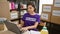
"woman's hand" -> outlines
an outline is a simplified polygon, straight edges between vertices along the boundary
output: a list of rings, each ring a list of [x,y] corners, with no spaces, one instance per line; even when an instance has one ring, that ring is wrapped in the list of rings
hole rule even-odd
[[[28,28],[26,27],[24,27],[20,29],[22,32],[23,30],[23,32],[28,30]]]
[[[19,28],[23,27],[19,24],[16,26]]]

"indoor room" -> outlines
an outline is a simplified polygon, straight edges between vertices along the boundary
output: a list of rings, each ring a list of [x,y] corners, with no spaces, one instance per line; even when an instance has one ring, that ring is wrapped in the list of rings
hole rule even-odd
[[[60,34],[60,0],[0,0],[0,34]]]

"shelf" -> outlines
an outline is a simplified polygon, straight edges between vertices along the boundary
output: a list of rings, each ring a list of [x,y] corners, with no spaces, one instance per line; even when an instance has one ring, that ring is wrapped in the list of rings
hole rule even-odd
[[[18,11],[18,16],[19,18],[16,18],[16,19],[11,19],[11,21],[20,20],[22,16],[24,15],[25,11],[27,12],[27,4],[29,1],[32,1],[36,3],[36,5],[38,5],[38,2],[37,2],[38,0],[27,0],[27,1],[26,0],[16,0],[17,3],[18,3],[18,8],[17,9],[11,9],[10,12]],[[20,5],[23,4],[23,5]],[[37,7],[38,8],[38,6]],[[22,12],[22,13],[21,12]],[[21,15],[22,14],[22,15]]]
[[[10,12],[14,11],[18,11],[18,9],[11,9]]]
[[[14,11],[18,11],[18,9],[11,9],[10,12]],[[26,9],[19,9],[22,10],[28,10]]]
[[[19,9],[22,10],[28,10],[26,9]]]
[[[15,21],[20,19],[18,18],[14,19],[11,19],[11,21]]]

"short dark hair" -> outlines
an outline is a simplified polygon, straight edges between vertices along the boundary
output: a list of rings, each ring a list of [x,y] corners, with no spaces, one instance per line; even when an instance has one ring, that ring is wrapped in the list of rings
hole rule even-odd
[[[27,8],[30,4],[33,8],[34,6],[34,10],[36,13],[36,7],[34,2],[28,2],[27,4]]]

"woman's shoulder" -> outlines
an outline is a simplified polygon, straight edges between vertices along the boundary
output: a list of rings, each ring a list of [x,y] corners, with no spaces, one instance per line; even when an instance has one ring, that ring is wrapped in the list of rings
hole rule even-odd
[[[37,12],[35,16],[36,18],[40,18],[40,16]]]
[[[28,13],[23,14],[26,15],[28,15]]]
[[[40,16],[37,12],[36,15],[36,16]]]

